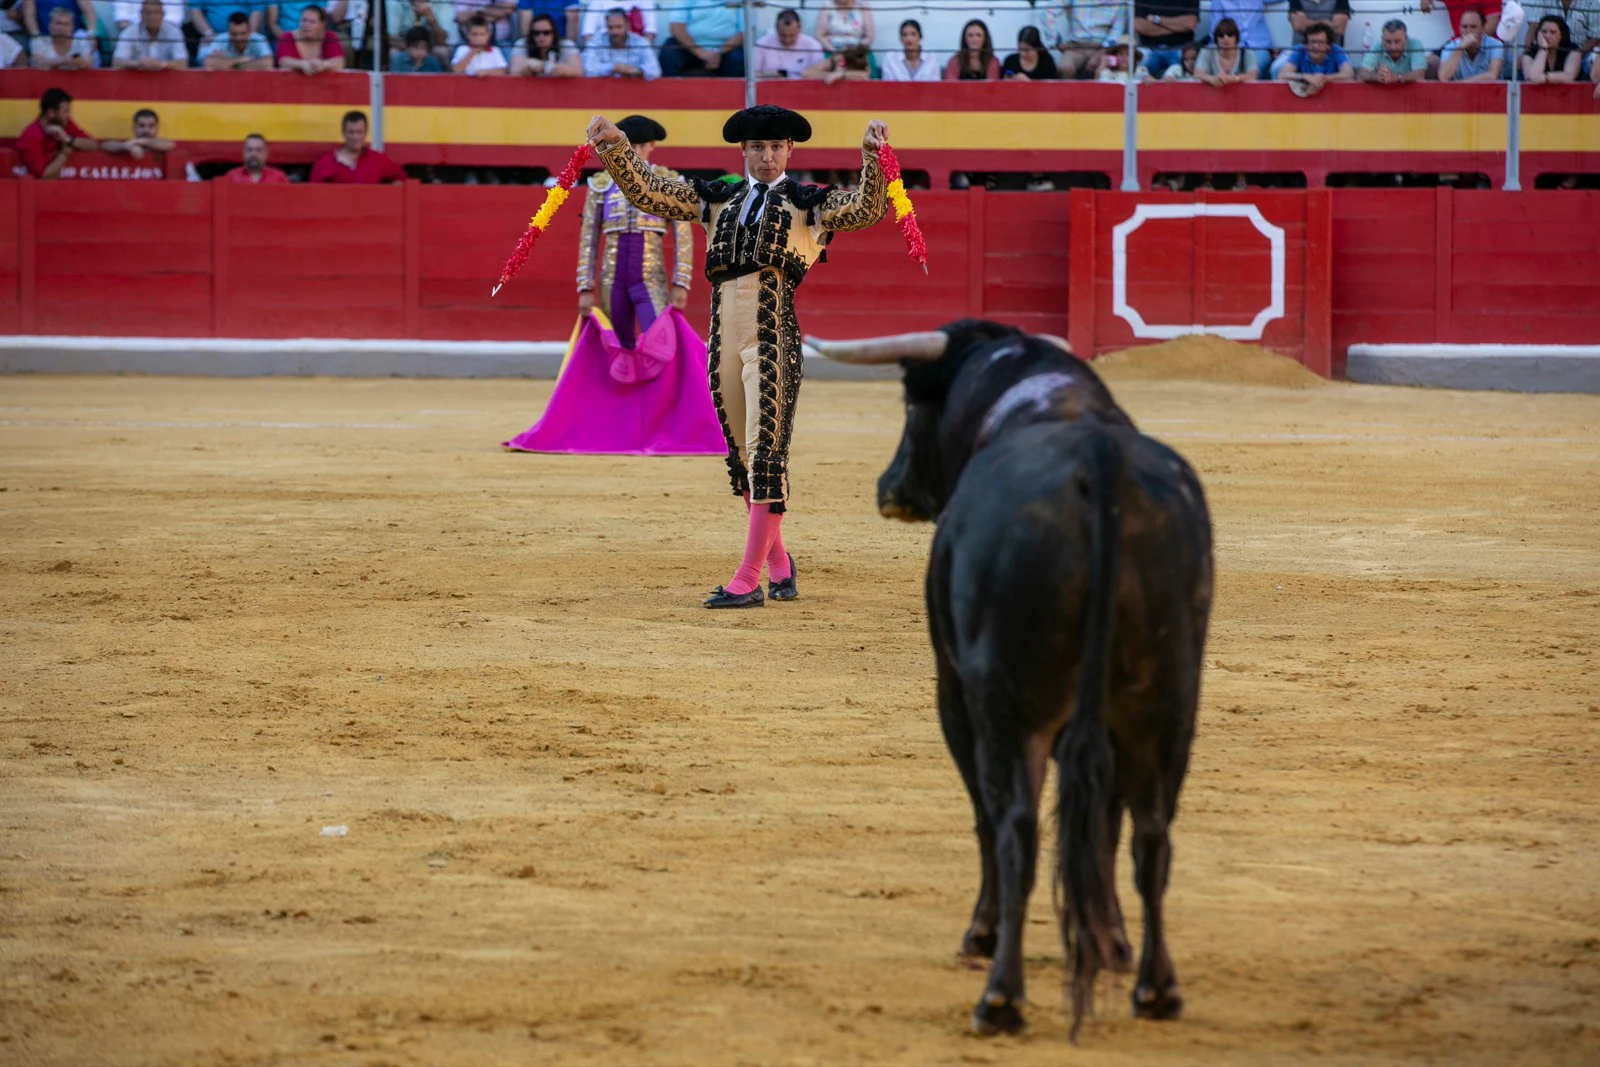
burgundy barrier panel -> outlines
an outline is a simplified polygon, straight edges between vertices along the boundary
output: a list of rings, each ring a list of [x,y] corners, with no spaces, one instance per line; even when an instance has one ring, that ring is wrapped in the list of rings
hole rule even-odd
[[[1295,358],[1322,375],[1331,374],[1332,356],[1329,339],[1330,191],[1197,195],[1072,192],[1073,272],[1070,339],[1078,353],[1089,355],[1196,332],[1195,325],[1237,340],[1260,343]]]
[[[833,338],[920,329],[965,316],[987,317],[1069,337],[1084,355],[1161,337],[1161,326],[1223,328],[1297,358],[1322,373],[1337,372],[1350,342],[1593,343],[1600,335],[1600,300],[1593,299],[1592,265],[1600,248],[1600,191],[1503,192],[1439,189],[1175,194],[922,192],[913,195],[931,253],[927,276],[907,257],[898,228],[888,224],[838,237],[799,290],[799,310],[807,332]],[[575,319],[574,269],[582,196],[559,214],[519,277],[491,301],[489,291],[542,192],[528,187],[402,186],[263,186],[176,182],[41,183],[0,181],[0,329],[13,333],[128,336],[416,338],[462,340],[545,340],[567,337]],[[707,311],[704,282],[697,279],[689,319],[704,331]]]
[[[1519,193],[1441,190],[1340,190],[1333,195],[1332,340],[1340,359],[1348,344],[1359,342],[1558,344],[1592,344],[1600,339],[1600,299],[1595,298],[1594,265],[1600,255],[1600,191],[1539,191]]]

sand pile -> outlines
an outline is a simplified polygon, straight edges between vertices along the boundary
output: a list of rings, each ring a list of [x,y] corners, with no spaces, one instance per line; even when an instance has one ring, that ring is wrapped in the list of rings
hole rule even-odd
[[[1107,354],[1094,360],[1093,368],[1110,382],[1179,380],[1292,388],[1313,388],[1327,384],[1325,380],[1295,361],[1255,345],[1236,342],[1208,335],[1192,335],[1157,344],[1130,348]]]

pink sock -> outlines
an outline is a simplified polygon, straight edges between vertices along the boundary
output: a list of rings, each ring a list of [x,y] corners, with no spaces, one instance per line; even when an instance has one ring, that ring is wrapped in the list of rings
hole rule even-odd
[[[783,515],[779,514],[772,517],[779,522],[775,525],[772,543],[766,557],[767,571],[770,581],[782,581],[792,576],[788,555],[781,538],[781,523]]]
[[[731,580],[724,587],[726,592],[737,595],[748,593],[759,585],[761,567],[767,557],[771,545],[777,533],[781,515],[772,514],[766,505],[754,505],[750,510],[746,544],[742,561]]]

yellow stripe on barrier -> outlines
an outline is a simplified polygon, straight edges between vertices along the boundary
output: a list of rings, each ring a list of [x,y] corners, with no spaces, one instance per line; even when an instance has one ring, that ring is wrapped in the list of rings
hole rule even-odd
[[[1500,114],[1314,113],[1278,112],[1221,113],[1145,111],[1138,116],[1139,148],[1152,151],[1348,152],[1504,152],[1506,119]],[[884,118],[900,151],[1120,151],[1123,116],[1112,112],[1048,113],[1010,112],[886,112],[822,111],[809,114],[815,135],[806,148],[846,149],[858,146],[869,118]],[[74,119],[95,138],[116,138],[128,135],[133,111],[149,106],[161,113],[163,132],[178,141],[230,142],[256,131],[273,141],[337,144],[339,120],[349,106],[144,100],[112,101],[80,99],[74,101]],[[464,146],[568,145],[580,138],[592,112],[574,109],[396,107],[385,109],[386,139],[389,143]],[[1600,115],[1523,115],[1522,151],[1600,153]],[[651,113],[672,131],[671,147],[721,147],[722,111],[666,110]],[[0,129],[19,131],[37,116],[35,100],[0,100]]]

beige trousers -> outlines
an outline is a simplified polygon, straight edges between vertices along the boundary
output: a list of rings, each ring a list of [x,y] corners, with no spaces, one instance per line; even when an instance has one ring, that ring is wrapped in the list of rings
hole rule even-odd
[[[788,427],[793,416],[793,391],[799,379],[780,373],[781,348],[776,330],[784,318],[778,306],[783,288],[774,271],[760,271],[723,282],[718,286],[713,387],[730,450],[730,469],[747,472],[753,503],[775,503],[785,499],[787,488]]]

